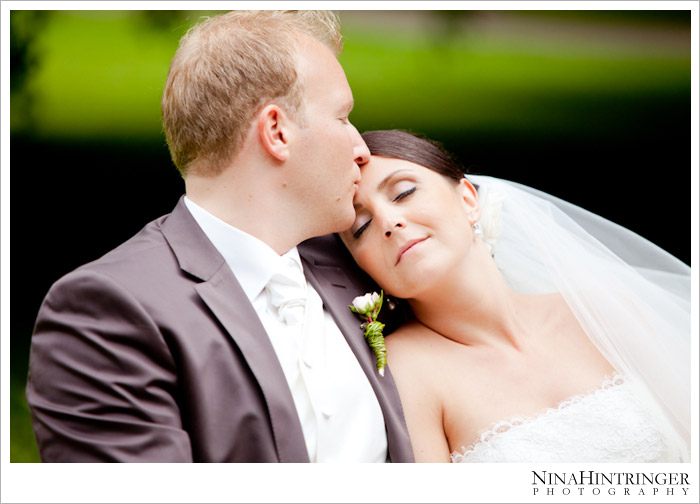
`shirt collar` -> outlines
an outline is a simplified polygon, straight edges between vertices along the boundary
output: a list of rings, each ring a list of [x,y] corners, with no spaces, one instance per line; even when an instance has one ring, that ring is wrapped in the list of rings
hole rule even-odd
[[[303,271],[300,257],[296,246],[281,256],[274,251],[271,247],[259,239],[223,221],[190,200],[185,195],[184,201],[186,206],[198,224],[217,250],[223,257],[235,275],[247,297],[251,302],[257,297],[267,284],[283,258],[292,258]]]

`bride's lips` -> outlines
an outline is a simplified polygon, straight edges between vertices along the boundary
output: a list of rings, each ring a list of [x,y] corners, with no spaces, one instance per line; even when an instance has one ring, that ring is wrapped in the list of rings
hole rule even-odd
[[[410,240],[406,242],[399,248],[396,261],[396,265],[400,262],[405,252],[406,252],[410,249],[415,245],[426,240],[427,237],[422,238]]]

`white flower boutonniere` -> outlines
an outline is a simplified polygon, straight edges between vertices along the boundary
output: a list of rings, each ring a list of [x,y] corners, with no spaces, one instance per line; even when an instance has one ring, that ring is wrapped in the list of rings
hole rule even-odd
[[[377,367],[379,375],[384,376],[384,369],[386,365],[386,361],[387,353],[383,334],[384,324],[377,321],[377,317],[382,306],[384,297],[383,290],[380,295],[375,292],[354,298],[352,304],[348,306],[352,312],[357,314],[365,321],[361,326],[364,330],[364,336],[370,347],[374,352],[377,359]]]

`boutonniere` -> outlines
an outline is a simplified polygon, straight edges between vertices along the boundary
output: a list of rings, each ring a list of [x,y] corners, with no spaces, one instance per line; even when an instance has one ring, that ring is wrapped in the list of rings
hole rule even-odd
[[[370,347],[374,352],[377,359],[377,367],[379,375],[384,376],[384,370],[386,363],[387,353],[383,334],[382,332],[386,325],[376,320],[382,306],[384,298],[384,294],[382,290],[380,295],[375,292],[354,298],[352,303],[349,307],[351,311],[359,316],[365,321],[361,326],[364,330],[364,336]]]

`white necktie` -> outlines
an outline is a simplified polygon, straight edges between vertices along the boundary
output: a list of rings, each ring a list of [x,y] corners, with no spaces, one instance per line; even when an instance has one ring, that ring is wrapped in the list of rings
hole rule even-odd
[[[273,275],[266,287],[271,303],[278,311],[278,315],[281,321],[288,325],[302,324],[304,322],[306,302],[306,281],[299,264],[289,257],[283,257],[277,270]]]

